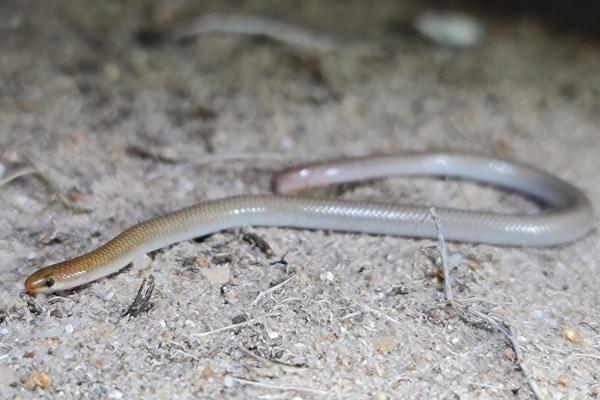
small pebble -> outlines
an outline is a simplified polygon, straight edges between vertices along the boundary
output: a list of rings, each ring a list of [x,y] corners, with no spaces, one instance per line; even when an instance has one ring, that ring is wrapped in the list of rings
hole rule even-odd
[[[507,347],[504,351],[504,355],[506,358],[507,359],[513,362],[516,360],[516,355],[512,349],[508,348]]]
[[[416,30],[424,36],[436,43],[447,46],[458,47],[468,47],[476,45],[481,39],[484,31],[478,21],[469,15],[452,12],[438,12],[428,11],[419,15],[414,22]]]
[[[229,265],[218,265],[211,268],[204,268],[200,269],[201,274],[205,276],[209,281],[215,284],[223,285],[229,282],[231,277]]]
[[[386,393],[382,392],[376,392],[374,396],[373,397],[374,400],[385,400],[389,399],[388,395]]]
[[[108,392],[108,398],[113,399],[119,399],[123,398],[123,392],[118,389],[113,389]]]
[[[210,268],[210,263],[208,259],[204,257],[200,256],[196,258],[196,263],[199,268]]]
[[[207,379],[213,376],[214,374],[214,372],[210,366],[211,365],[207,365],[202,369],[201,373],[201,377]]]
[[[184,323],[185,326],[194,328],[196,325],[193,321],[188,319],[189,320],[185,320]]]
[[[64,328],[64,332],[68,334],[69,334],[73,333],[74,329],[73,325],[69,324],[67,324]]]
[[[388,354],[392,352],[395,348],[397,343],[396,338],[395,338],[391,336],[384,336],[376,339],[374,344],[377,351],[382,354]]]
[[[583,338],[580,333],[569,327],[565,325],[564,325],[560,327],[560,331],[561,335],[571,342],[577,344],[582,344],[583,342]]]
[[[64,317],[64,314],[62,310],[58,307],[57,307],[50,312],[50,316],[52,316],[59,319]]]
[[[22,157],[17,153],[13,151],[9,151],[3,154],[4,160],[10,163],[18,163],[22,162]]]
[[[224,386],[229,388],[234,386],[235,382],[230,376],[225,376],[223,382]]]
[[[320,279],[323,281],[332,281],[334,278],[334,274],[330,271],[325,272],[327,273],[323,273],[320,275]]]
[[[570,384],[570,378],[566,375],[563,374],[558,377],[557,382],[560,385],[566,387]]]
[[[25,387],[31,390],[38,388],[42,389],[46,389],[50,387],[52,383],[51,379],[45,372],[35,371],[30,374],[25,383]]]

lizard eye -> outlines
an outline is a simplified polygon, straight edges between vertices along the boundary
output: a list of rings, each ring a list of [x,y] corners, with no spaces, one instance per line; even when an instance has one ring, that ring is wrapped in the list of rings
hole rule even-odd
[[[53,278],[46,278],[44,282],[45,286],[49,287],[49,288],[53,286],[55,282]]]

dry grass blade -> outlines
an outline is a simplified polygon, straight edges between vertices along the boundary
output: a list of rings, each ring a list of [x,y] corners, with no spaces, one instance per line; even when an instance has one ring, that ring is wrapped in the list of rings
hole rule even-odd
[[[430,213],[436,228],[438,239],[438,250],[440,255],[444,278],[444,292],[446,300],[451,305],[453,301],[453,296],[451,283],[451,279],[449,271],[447,249],[444,237],[442,233],[442,229],[435,207],[430,207]]]
[[[229,330],[244,327],[251,326],[262,322],[262,320],[266,317],[277,315],[273,313],[269,313],[262,316],[245,321],[238,323],[232,324],[224,327],[209,331],[197,333],[192,334],[191,336],[198,337],[203,337],[208,336]]]
[[[76,205],[65,196],[48,177],[41,173],[39,169],[33,166],[26,166],[10,174],[0,181],[0,187],[9,183],[21,177],[28,175],[33,175],[41,180],[49,191],[56,195],[59,201],[67,208],[75,212],[80,213],[89,212],[89,210],[80,207]]]
[[[242,384],[265,388],[270,389],[274,389],[284,391],[293,391],[302,392],[321,395],[326,395],[330,394],[330,392],[323,390],[297,386],[281,385],[277,385],[260,382],[250,380],[236,377],[229,377],[233,380]]]
[[[35,168],[31,167],[24,167],[6,176],[4,179],[0,180],[0,187],[9,183],[10,182],[19,178],[26,175],[39,173],[38,172]]]
[[[290,277],[283,281],[273,286],[266,290],[260,292],[252,303],[253,306],[256,306],[261,299],[267,294],[272,292],[280,288],[286,284],[290,281],[295,277],[295,274],[294,274],[290,276]]]
[[[208,14],[198,18],[194,19],[181,27],[177,28],[172,35],[174,40],[182,40],[192,38],[196,36],[211,34],[233,34],[253,36],[264,36],[279,42],[303,48],[321,51],[328,51],[335,48],[333,40],[325,35],[309,31],[297,26],[268,18],[239,15],[230,15]]]
[[[510,344],[515,354],[517,364],[521,370],[534,396],[538,400],[543,400],[544,398],[536,382],[530,376],[524,364],[523,356],[519,346],[517,337],[513,329],[506,323],[488,315],[477,311],[468,310],[466,311],[482,320],[494,329],[502,333]]]

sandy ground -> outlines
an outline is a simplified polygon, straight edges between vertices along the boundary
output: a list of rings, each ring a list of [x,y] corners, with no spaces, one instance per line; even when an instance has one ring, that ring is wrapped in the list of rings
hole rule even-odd
[[[0,3],[0,158],[6,177],[31,163],[45,176],[26,175],[0,187],[0,395],[6,398],[346,398],[369,399],[406,398],[534,398],[528,378],[546,399],[596,398],[600,389],[599,265],[600,239],[597,231],[572,245],[540,249],[449,243],[456,306],[446,307],[436,262],[435,241],[284,229],[245,228],[171,246],[111,277],[62,295],[32,298],[22,293],[22,280],[36,268],[90,250],[137,221],[206,199],[237,194],[269,192],[269,177],[280,168],[303,161],[371,153],[450,149],[498,155],[539,166],[583,188],[600,210],[600,46],[551,33],[530,20],[480,20],[487,29],[483,42],[475,48],[453,50],[432,44],[405,29],[418,5],[394,1],[368,2],[231,2],[226,8],[217,2],[45,2],[12,0]],[[421,179],[388,179],[326,191],[321,195],[381,199],[512,212],[536,210],[535,206],[519,197],[472,184]],[[196,14],[228,12],[275,17],[336,38],[335,49],[323,51],[233,35],[215,35],[175,44],[156,33]],[[150,273],[156,278],[151,309],[133,317],[121,317]],[[244,232],[253,232],[269,242],[275,254],[270,258],[241,238]],[[514,333],[524,371],[506,335],[478,316],[480,312]],[[288,265],[273,263],[284,255]],[[218,160],[239,155],[246,160]]]

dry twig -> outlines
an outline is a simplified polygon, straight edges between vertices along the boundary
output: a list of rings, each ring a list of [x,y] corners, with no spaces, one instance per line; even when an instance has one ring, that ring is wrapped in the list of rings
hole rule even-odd
[[[4,179],[0,180],[0,186],[2,186],[18,178],[26,175],[31,174],[37,173],[36,169],[32,167],[24,167],[6,176]]]
[[[252,303],[252,306],[256,306],[261,299],[266,295],[280,288],[286,284],[294,278],[296,274],[294,274],[285,280],[271,287],[270,288],[260,292]]]
[[[242,239],[252,245],[256,246],[265,256],[269,258],[273,255],[273,251],[271,247],[265,239],[254,233],[250,232],[245,232],[242,237]]]
[[[486,322],[490,326],[503,334],[510,344],[515,354],[516,359],[516,363],[521,370],[535,398],[539,400],[544,399],[536,382],[530,376],[524,364],[523,356],[519,346],[517,337],[513,329],[506,323],[488,315],[477,311],[468,310],[466,311]]]
[[[298,364],[293,364],[287,363],[277,360],[270,359],[259,355],[255,353],[244,347],[241,347],[240,350],[247,355],[252,357],[259,361],[280,367],[285,370],[285,369],[296,370],[303,368],[308,368],[304,363]]]
[[[275,153],[225,153],[221,154],[208,154],[186,162],[180,165],[201,166],[223,162],[246,161],[269,160],[280,160],[284,158],[281,154]]]
[[[151,309],[153,305],[150,301],[155,285],[154,281],[154,277],[151,273],[148,278],[144,278],[138,290],[138,292],[134,300],[127,310],[123,313],[121,317],[129,315],[133,317],[137,317],[138,315]]]
[[[231,379],[245,385],[249,385],[263,388],[280,390],[285,391],[293,391],[309,393],[323,395],[327,395],[331,393],[328,391],[297,386],[281,385],[276,385],[254,381],[236,377],[230,376]]]
[[[197,333],[192,334],[191,336],[198,337],[203,337],[222,332],[233,329],[254,325],[262,322],[263,318],[278,315],[273,313],[269,313],[262,316],[238,323],[233,324],[220,328],[209,331]]]
[[[0,187],[14,180],[27,175],[33,175],[39,178],[44,184],[49,191],[53,193],[64,206],[73,211],[78,213],[89,212],[88,210],[76,205],[64,194],[59,190],[55,184],[36,167],[29,165],[31,166],[24,167],[5,177],[4,179],[0,180]]]
[[[270,265],[273,266],[279,264],[284,265],[282,266],[286,266],[288,265],[288,261],[284,259],[287,255],[287,251],[286,253],[284,253],[282,257],[278,260],[271,262]]]
[[[148,149],[143,146],[139,145],[129,145],[125,150],[127,154],[132,155],[138,157],[142,159],[149,159],[153,161],[156,161],[169,164],[175,164],[179,161],[176,159],[152,150]]]

